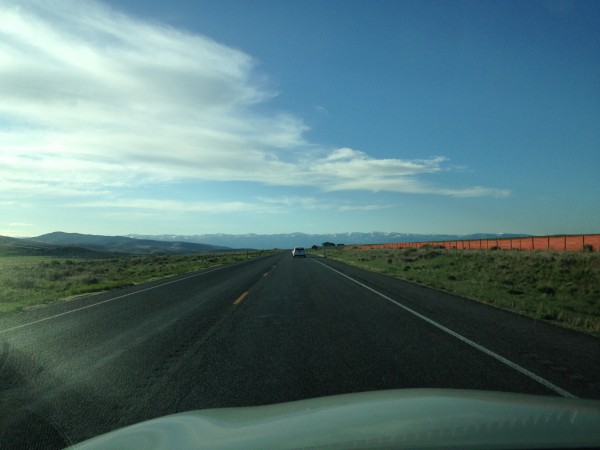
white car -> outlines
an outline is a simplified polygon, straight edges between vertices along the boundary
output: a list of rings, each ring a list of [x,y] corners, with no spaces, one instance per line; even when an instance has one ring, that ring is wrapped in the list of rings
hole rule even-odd
[[[297,257],[306,257],[306,252],[304,248],[300,247],[297,247],[292,250],[292,254],[294,258]]]

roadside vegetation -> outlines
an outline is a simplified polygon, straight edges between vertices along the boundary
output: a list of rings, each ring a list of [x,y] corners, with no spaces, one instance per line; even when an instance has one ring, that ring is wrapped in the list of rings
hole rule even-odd
[[[357,248],[326,248],[327,257],[399,278],[457,294],[531,317],[548,321],[600,337],[600,253],[580,252],[465,250],[448,250],[433,247],[417,248],[364,250]],[[313,250],[313,253],[323,255],[323,249]]]
[[[265,255],[269,252],[256,251],[242,252],[205,253],[182,255],[127,256],[115,258],[93,259],[71,258],[58,258],[39,256],[0,256],[0,314],[69,299],[79,295],[108,290],[152,280],[199,270],[214,266],[228,264],[254,257]]]

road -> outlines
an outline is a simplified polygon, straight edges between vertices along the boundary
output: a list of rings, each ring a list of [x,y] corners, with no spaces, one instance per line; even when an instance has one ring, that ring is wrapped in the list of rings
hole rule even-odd
[[[258,405],[351,392],[398,388],[464,388],[600,399],[600,340],[502,311],[463,298],[320,258],[293,259],[288,252],[223,267],[219,267],[0,317],[0,448],[59,448],[126,425],[172,413],[205,408]]]

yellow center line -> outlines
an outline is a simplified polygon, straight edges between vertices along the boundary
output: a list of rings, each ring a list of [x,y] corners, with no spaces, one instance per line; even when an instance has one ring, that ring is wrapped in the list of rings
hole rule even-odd
[[[250,292],[246,291],[240,295],[233,304],[236,305],[240,304],[248,294]]]

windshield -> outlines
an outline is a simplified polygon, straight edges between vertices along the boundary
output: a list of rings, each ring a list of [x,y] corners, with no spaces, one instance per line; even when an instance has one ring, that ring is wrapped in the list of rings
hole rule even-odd
[[[262,405],[391,389],[474,390],[600,400],[600,176],[600,3],[591,1],[276,1],[0,0],[0,424],[0,448],[61,448],[149,419],[187,411]]]

